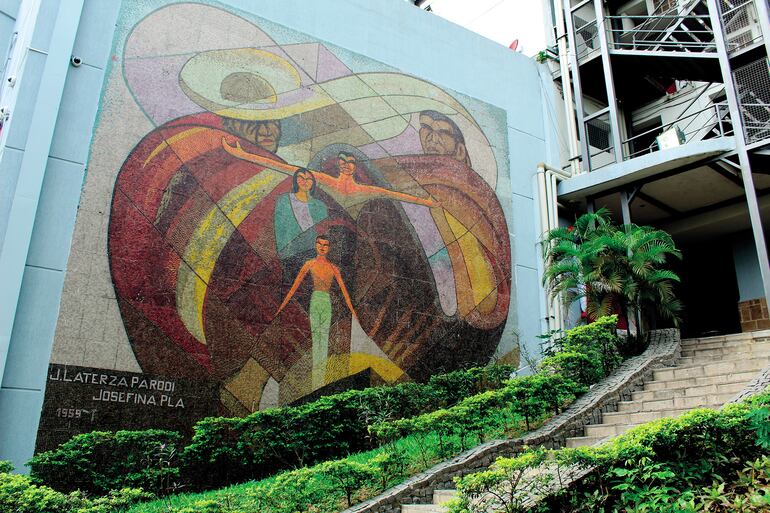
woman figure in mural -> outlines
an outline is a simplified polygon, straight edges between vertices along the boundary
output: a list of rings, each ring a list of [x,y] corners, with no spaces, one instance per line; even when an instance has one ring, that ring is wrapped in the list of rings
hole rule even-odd
[[[314,170],[310,170],[311,173],[320,184],[326,186],[331,194],[344,206],[376,198],[384,198],[402,201],[435,208],[439,204],[430,198],[423,198],[380,187],[362,184],[358,183],[355,178],[357,160],[354,154],[339,153],[337,164],[340,176],[336,177]],[[301,168],[243,150],[238,140],[233,147],[223,136],[222,144],[225,151],[237,158],[248,161],[285,174],[292,174]]]
[[[328,209],[325,203],[315,197],[317,185],[315,177],[310,171],[304,168],[298,168],[293,175],[293,183],[292,192],[280,196],[276,202],[274,220],[274,226],[277,254],[283,260],[312,249],[316,234],[315,226],[328,217]]]
[[[325,384],[326,363],[329,349],[329,333],[332,316],[332,305],[330,295],[330,289],[333,281],[336,281],[342,293],[345,302],[353,317],[357,320],[357,315],[338,267],[330,262],[327,258],[330,248],[329,238],[325,236],[318,236],[315,241],[316,257],[305,262],[276,313],[276,318],[292,298],[308,273],[310,273],[313,283],[313,290],[310,301],[309,310],[309,315],[312,345],[312,390],[318,389]]]

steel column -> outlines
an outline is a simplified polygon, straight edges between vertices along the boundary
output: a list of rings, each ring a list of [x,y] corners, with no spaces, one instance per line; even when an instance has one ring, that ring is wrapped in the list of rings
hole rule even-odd
[[[616,97],[614,82],[609,52],[609,44],[605,25],[604,8],[602,4],[602,0],[594,0],[597,24],[597,32],[600,44],[601,56],[605,82],[612,134],[612,139],[614,150],[615,162],[623,162],[623,151]]]
[[[579,66],[576,50],[576,45],[572,14],[573,10],[569,6],[569,2],[565,3],[563,12],[566,20],[569,46],[568,52],[571,71],[572,82],[574,90],[575,108],[578,120],[578,132],[580,140],[580,147],[584,171],[590,171],[591,167],[588,146],[585,129],[584,114],[582,99],[582,90]],[[571,77],[562,77],[563,80],[569,80]]]
[[[739,158],[741,172],[757,255],[763,284],[763,288],[766,301],[770,304],[770,265],[756,192],[751,171],[751,166],[746,145],[744,127],[727,50],[720,11],[716,0],[707,0],[711,22],[714,29],[714,34],[730,112],[736,146],[736,152]]]

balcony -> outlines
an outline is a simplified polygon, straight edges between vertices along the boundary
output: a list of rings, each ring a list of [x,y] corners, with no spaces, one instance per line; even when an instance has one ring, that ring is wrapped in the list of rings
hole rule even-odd
[[[695,110],[686,110],[684,114],[675,120],[652,129],[621,140],[621,161],[637,158],[660,150],[659,136],[670,131],[676,131],[679,136],[679,146],[710,139],[721,138],[734,134],[727,103],[713,103],[707,107]],[[613,143],[613,138],[608,109],[603,109],[585,118],[585,132],[588,143],[589,171],[594,171],[616,163],[616,149]],[[641,142],[650,140],[652,138],[653,142],[649,144]]]

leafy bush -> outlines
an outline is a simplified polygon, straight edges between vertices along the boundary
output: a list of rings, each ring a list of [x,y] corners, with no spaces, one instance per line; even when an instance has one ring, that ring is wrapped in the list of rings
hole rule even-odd
[[[14,469],[14,468],[10,461],[2,460],[0,460],[0,473],[11,473]]]
[[[501,410],[508,410],[524,419],[528,430],[534,420],[541,417],[548,412],[558,413],[565,403],[574,399],[577,394],[585,391],[584,387],[559,375],[539,373],[535,375],[514,378],[502,389],[475,395],[464,400],[452,407],[410,418],[383,422],[370,426],[370,431],[384,444],[392,443],[397,439],[412,435],[425,436],[433,432],[437,435],[441,453],[448,453],[452,448],[445,445],[445,441],[455,435],[459,441],[462,449],[466,449],[466,441],[469,436],[476,436],[479,442],[483,442],[485,433],[489,430],[490,424],[496,422],[495,414]]]
[[[548,349],[546,358],[541,361],[540,368],[563,376],[583,385],[591,385],[610,375],[623,359],[619,349],[621,341],[616,333],[617,315],[613,315],[600,318],[590,324],[578,326],[567,331],[563,337],[555,340],[553,347]]]
[[[153,495],[138,489],[123,489],[111,492],[106,496],[91,500],[81,492],[74,492],[67,495],[46,486],[41,486],[33,483],[29,476],[15,475],[5,472],[0,472],[0,511],[10,513],[113,513],[117,511],[123,511],[136,503],[153,499]],[[10,470],[10,465],[3,465],[3,470]]]
[[[514,458],[499,458],[487,470],[459,478],[455,478],[456,487],[460,495],[448,505],[448,513],[484,513],[488,511],[498,511],[509,513],[523,511],[530,496],[538,496],[547,492],[553,477],[549,474],[542,472],[532,472],[545,463],[547,453],[542,450],[528,451]]]
[[[768,511],[770,486],[767,478],[768,462],[761,457],[767,434],[767,408],[770,403],[770,394],[766,393],[741,404],[727,405],[720,411],[694,410],[680,417],[660,419],[637,427],[608,443],[598,447],[560,450],[555,453],[557,460],[566,465],[596,465],[595,470],[588,476],[542,506],[542,511],[639,511],[662,512],[729,511]],[[728,482],[736,474],[738,479]]]
[[[67,496],[61,493],[44,486],[38,486],[34,484],[25,476],[2,473],[0,477],[0,511],[18,513],[55,513],[66,512],[69,508]]]
[[[101,495],[124,488],[141,488],[160,494],[167,492],[171,482],[179,478],[179,468],[175,457],[182,440],[181,435],[175,432],[156,430],[139,431],[93,432],[77,435],[54,450],[38,454],[29,463],[33,482],[47,485],[64,492],[79,490],[89,493]]]
[[[427,384],[407,383],[391,386],[354,390],[321,398],[310,403],[255,412],[243,419],[219,418],[204,419],[196,424],[192,440],[182,454],[184,472],[195,488],[212,486],[266,476],[278,470],[306,465],[374,447],[374,442],[369,435],[368,425],[390,419],[407,418],[450,405],[468,394],[500,387],[513,371],[511,366],[492,366],[459,371],[433,377]]]

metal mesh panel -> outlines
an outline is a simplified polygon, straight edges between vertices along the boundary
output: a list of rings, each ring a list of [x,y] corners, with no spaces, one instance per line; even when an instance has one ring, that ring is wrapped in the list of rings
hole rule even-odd
[[[589,120],[585,122],[585,130],[589,149],[590,169],[594,170],[614,162],[614,158],[615,152],[612,143],[612,130],[610,122],[609,113],[605,113],[597,117]]]
[[[760,40],[762,36],[756,7],[753,0],[744,0],[736,2],[731,2],[727,0],[720,0],[719,5],[723,22],[726,42],[729,51],[735,51]]]
[[[733,77],[744,127],[746,142],[751,143],[770,138],[770,71],[767,58],[762,58],[734,70]]]
[[[573,15],[573,24],[575,33],[576,51],[576,56],[579,59],[592,53],[599,50],[599,44],[597,24],[596,20],[587,21],[576,15]]]

